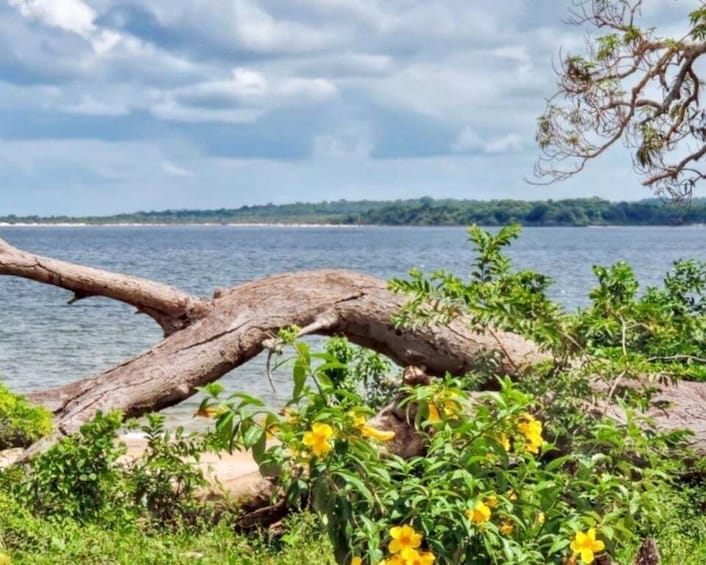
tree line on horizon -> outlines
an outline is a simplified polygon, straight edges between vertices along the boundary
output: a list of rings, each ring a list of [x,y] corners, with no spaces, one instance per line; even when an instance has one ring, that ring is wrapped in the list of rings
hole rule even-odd
[[[343,200],[312,203],[273,204],[245,206],[236,209],[143,211],[107,216],[74,217],[70,216],[0,216],[0,223],[11,224],[37,223],[58,224],[203,224],[258,223],[364,225],[394,225],[442,226],[469,225],[499,226],[513,224],[528,226],[596,226],[619,225],[682,225],[706,223],[706,198],[693,199],[687,204],[678,204],[651,199],[629,202],[612,202],[595,197],[591,198],[540,201],[500,200],[481,201],[476,200],[439,199],[424,198],[389,201],[353,201]]]

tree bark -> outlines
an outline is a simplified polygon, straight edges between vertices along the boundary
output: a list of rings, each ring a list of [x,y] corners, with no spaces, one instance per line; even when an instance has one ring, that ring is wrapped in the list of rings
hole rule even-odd
[[[226,373],[257,355],[284,327],[299,326],[302,334],[343,335],[356,344],[378,351],[403,366],[422,366],[429,375],[463,374],[494,358],[499,374],[519,376],[526,367],[547,357],[536,345],[515,334],[491,331],[484,335],[470,331],[468,321],[461,317],[446,326],[428,326],[397,329],[390,320],[406,299],[388,291],[385,281],[367,275],[341,270],[328,270],[277,275],[229,289],[216,291],[213,299],[201,299],[159,283],[38,256],[17,249],[0,240],[0,275],[14,275],[65,288],[75,294],[74,300],[92,296],[103,296],[126,302],[153,317],[165,331],[166,337],[152,348],[106,371],[68,384],[28,394],[30,400],[47,406],[54,414],[58,436],[74,433],[98,411],[121,410],[129,418],[175,405],[195,393],[196,388],[218,379]],[[697,445],[706,450],[706,383],[681,383],[675,387],[664,387],[662,394],[674,403],[668,411],[652,414],[660,426],[669,429],[685,427],[695,432]]]
[[[29,394],[30,400],[47,406],[55,415],[58,431],[62,434],[72,434],[100,410],[122,410],[129,418],[176,404],[193,394],[196,388],[213,381],[252,358],[284,327],[299,326],[302,334],[343,335],[358,344],[379,351],[402,365],[423,363],[431,374],[466,373],[489,354],[500,352],[499,369],[501,373],[513,374],[543,357],[535,346],[517,335],[500,332],[487,335],[473,334],[460,319],[445,327],[426,327],[401,331],[393,326],[391,319],[404,299],[389,292],[384,281],[366,275],[339,270],[294,273],[270,277],[234,288],[217,291],[211,300],[196,298],[166,285],[34,255],[19,250],[0,240],[0,274],[18,276],[61,287],[74,292],[77,297],[104,296],[125,302],[152,316],[166,330],[167,337],[149,350],[106,371],[68,384]]]
[[[69,304],[91,296],[103,296],[124,302],[151,316],[162,328],[166,336],[182,328],[206,314],[209,310],[209,302],[184,293],[170,286],[144,279],[105,271],[28,253],[13,247],[0,238],[0,274],[17,276],[60,287],[73,292],[74,296],[69,300]]]

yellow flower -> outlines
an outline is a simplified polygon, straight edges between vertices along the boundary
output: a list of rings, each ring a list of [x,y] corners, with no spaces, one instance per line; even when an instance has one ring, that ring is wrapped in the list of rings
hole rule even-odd
[[[366,423],[367,420],[365,416],[361,415],[356,415],[355,413],[351,413],[351,416],[353,420],[353,425],[355,428],[359,428],[363,427]]]
[[[207,418],[214,419],[218,417],[226,411],[226,408],[222,407],[212,406],[207,406],[194,412],[193,417],[202,417]]]
[[[293,408],[288,408],[283,409],[282,413],[285,417],[285,421],[290,424],[294,424],[298,423],[299,419],[299,414],[297,410]]]
[[[362,561],[361,557],[357,556],[356,556],[352,558],[350,565],[362,565]]]
[[[422,535],[414,530],[411,526],[403,525],[390,528],[390,535],[392,539],[389,544],[388,548],[391,553],[399,553],[406,548],[416,549],[421,545],[422,539]]]
[[[497,439],[500,444],[505,451],[509,452],[511,447],[509,439],[507,435],[503,433]]]
[[[390,557],[378,563],[378,565],[406,565],[406,562],[401,558],[399,554]]]
[[[492,509],[496,508],[498,503],[496,494],[492,493],[493,494],[488,495],[484,502],[488,507]]]
[[[480,524],[486,522],[490,519],[491,514],[491,510],[484,502],[480,501],[476,503],[474,508],[466,511],[466,515],[470,521],[476,524]]]
[[[594,561],[594,553],[602,551],[605,547],[604,543],[600,540],[596,540],[596,533],[595,528],[590,528],[586,533],[580,532],[576,532],[575,536],[570,545],[572,551],[581,555],[581,560],[588,565]]]
[[[508,536],[512,534],[514,530],[514,525],[511,521],[507,520],[504,520],[501,524],[499,528],[499,531],[504,535]]]
[[[333,435],[333,430],[331,426],[321,423],[314,423],[311,431],[305,433],[303,439],[303,443],[311,449],[315,456],[319,457],[331,451],[333,447],[330,440]]]
[[[506,498],[511,501],[516,501],[518,497],[517,498],[517,493],[513,490],[515,489],[509,489],[505,494]]]
[[[542,436],[543,427],[541,422],[537,420],[530,414],[525,413],[520,416],[517,426],[518,430],[524,435],[525,441],[525,448],[531,453],[538,453],[539,449],[544,443]]]
[[[427,403],[428,413],[427,420],[432,423],[438,422],[441,420],[439,411],[434,403]]]
[[[545,522],[546,517],[544,513],[545,512],[540,511],[537,515],[535,520],[537,525],[542,526]]]
[[[430,552],[420,552],[414,549],[408,547],[401,550],[400,555],[405,565],[432,565],[436,557]]]
[[[532,435],[530,436],[526,436],[525,441],[525,447],[528,452],[535,454],[539,452],[539,448],[543,445],[544,441],[541,436]]]
[[[395,438],[395,432],[386,430],[380,430],[372,426],[367,425],[363,425],[360,429],[361,429],[361,434],[365,437],[373,439],[380,441],[389,441]]]
[[[264,415],[257,419],[257,424],[261,427],[265,429],[266,433],[266,437],[269,439],[276,439],[276,434],[280,432],[280,428],[277,422],[271,422],[268,426],[267,421],[267,417],[268,416]]]

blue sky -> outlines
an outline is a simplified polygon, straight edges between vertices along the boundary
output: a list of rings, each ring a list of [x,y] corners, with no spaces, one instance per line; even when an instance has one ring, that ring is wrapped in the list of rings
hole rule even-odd
[[[97,214],[171,208],[222,208],[258,203],[373,198],[439,197],[540,199],[598,195],[615,200],[650,196],[632,171],[628,155],[619,147],[570,181],[549,188],[527,185],[537,151],[533,141],[535,122],[553,88],[552,62],[561,50],[580,51],[583,32],[564,23],[569,0],[502,0],[497,2],[453,0],[0,0],[0,214]],[[696,0],[646,0],[645,18],[667,32],[678,30]]]

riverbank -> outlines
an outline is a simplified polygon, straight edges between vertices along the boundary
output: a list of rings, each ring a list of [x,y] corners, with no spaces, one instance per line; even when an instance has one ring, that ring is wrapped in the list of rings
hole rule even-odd
[[[85,215],[22,216],[11,214],[0,217],[0,225],[65,225],[257,225],[266,226],[289,225],[337,226],[372,225],[465,226],[473,224],[484,226],[500,226],[512,224],[553,227],[564,226],[612,226],[642,225],[663,226],[706,223],[706,199],[696,198],[684,204],[675,204],[655,199],[625,202],[612,202],[598,198],[586,198],[544,201],[435,199],[425,198],[389,201],[352,201],[342,200],[331,202],[253,205],[230,209],[205,210],[187,209],[124,213],[107,215]]]

